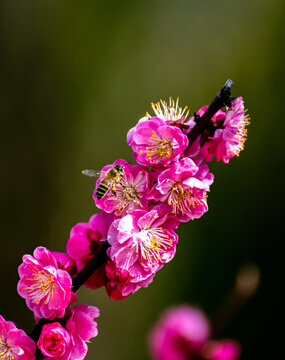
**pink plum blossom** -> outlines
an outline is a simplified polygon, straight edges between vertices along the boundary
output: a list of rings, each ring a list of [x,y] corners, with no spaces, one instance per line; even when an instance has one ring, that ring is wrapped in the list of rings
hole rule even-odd
[[[59,269],[55,258],[49,250],[43,247],[37,247],[34,251],[34,256],[28,255],[23,255],[23,262],[19,267],[20,280],[18,283],[18,292],[26,301],[28,308],[34,312],[35,317],[40,318],[52,319],[56,317],[60,318],[64,316],[65,310],[69,304],[71,299],[71,295],[72,281],[70,275],[65,270]]]
[[[148,340],[150,351],[154,360],[194,360],[208,339],[210,331],[210,325],[205,315],[200,310],[187,305],[182,305],[176,307],[170,308],[164,313],[156,325],[150,332]]]
[[[33,340],[22,330],[17,328],[13,322],[7,321],[0,315],[0,356],[2,359],[13,360],[34,360],[35,356],[36,346]]]
[[[179,128],[184,129],[189,129],[189,125],[185,123],[189,113],[189,111],[188,106],[182,108],[178,105],[179,101],[178,97],[175,102],[170,96],[168,105],[166,101],[160,100],[160,102],[155,103],[151,103],[151,106],[155,114],[155,116],[163,120],[170,125],[178,126]],[[147,112],[145,117],[142,119],[150,119],[152,116]]]
[[[69,346],[67,346],[68,340],[66,333],[61,330],[59,335],[58,333],[58,339],[62,338],[62,343],[56,342],[53,338],[51,340],[55,346],[55,351],[63,351],[64,354],[53,357],[57,360],[83,360],[87,353],[88,348],[86,343],[92,338],[97,336],[98,332],[97,328],[97,324],[93,319],[99,317],[99,310],[97,307],[80,304],[72,308],[68,308],[65,316],[66,324],[65,328],[70,338]],[[51,350],[46,342],[44,349],[50,352]],[[50,360],[50,355],[44,358],[44,360]],[[47,336],[46,340],[48,340],[48,333]]]
[[[63,356],[70,344],[70,336],[67,330],[61,326],[58,322],[43,325],[41,332],[37,345],[44,356],[56,358]]]
[[[123,216],[129,212],[136,209],[146,209],[148,204],[146,197],[149,190],[150,180],[147,168],[139,165],[132,165],[123,160],[120,159],[115,161],[112,165],[108,165],[103,168],[101,173],[104,174],[97,181],[95,190],[93,196],[97,207],[108,213],[113,213],[117,216]],[[124,173],[124,177],[119,183],[115,184],[115,195],[111,190],[102,198],[99,201],[96,196],[96,189],[103,178],[105,173],[116,165],[119,165],[123,166]]]
[[[243,149],[247,134],[246,126],[249,124],[249,117],[245,115],[243,98],[240,97],[233,101],[232,107],[226,107],[226,113],[222,112],[221,110],[217,112],[213,118],[211,119],[214,131],[213,135],[209,134],[206,140],[201,142],[203,134],[198,137],[187,152],[187,156],[191,157],[198,154],[203,155],[204,160],[208,162],[212,160],[213,156],[216,156],[217,161],[223,160],[223,162],[228,163],[230,159],[239,154]],[[200,116],[202,116],[206,109],[206,107],[200,109]],[[194,120],[190,119],[189,124]],[[192,128],[193,123],[190,127]]]
[[[169,164],[174,161],[179,159],[183,155],[183,151],[187,148],[188,142],[188,138],[178,127],[169,125],[163,120],[157,117],[153,117],[149,119],[144,118],[139,121],[137,125],[128,132],[127,139],[128,145],[132,146],[134,153],[134,158],[139,164],[148,166],[161,167]]]
[[[77,223],[71,230],[70,237],[67,243],[67,252],[70,258],[74,260],[78,271],[80,271],[100,249],[102,245],[102,241],[106,241],[107,234],[113,218],[113,216],[102,212],[96,214],[91,217],[88,223]],[[88,288],[96,289],[101,287],[104,285],[106,276],[105,274],[104,263],[94,272],[84,284]]]
[[[221,127],[216,130],[214,136],[209,138],[211,140],[205,143],[201,150],[202,155],[203,153],[205,161],[211,161],[214,154],[216,157],[217,161],[223,160],[226,163],[235,156],[239,156],[240,151],[242,151],[244,147],[244,143],[246,139],[247,133],[246,127],[249,123],[249,117],[245,116],[244,103],[242,97],[238,97],[232,104],[232,107],[226,109],[226,118]]]
[[[159,174],[157,178],[157,182],[151,191],[148,197],[158,203],[168,204],[170,209],[177,217],[179,221],[186,222],[190,219],[201,217],[208,209],[206,198],[206,192],[209,191],[209,187],[212,183],[214,178],[213,174],[209,173],[209,168],[204,164],[199,164],[200,166],[189,158],[184,158]]]
[[[110,227],[108,234],[108,241],[111,246],[106,252],[115,265],[117,269],[127,270],[130,277],[127,283],[124,283],[125,289],[122,293],[125,297],[131,292],[135,292],[139,287],[148,285],[152,280],[154,275],[164,264],[168,262],[174,257],[178,238],[177,234],[172,230],[177,227],[177,221],[170,216],[165,210],[165,206],[159,206],[149,211],[143,210],[136,210],[120,219],[115,220]]]

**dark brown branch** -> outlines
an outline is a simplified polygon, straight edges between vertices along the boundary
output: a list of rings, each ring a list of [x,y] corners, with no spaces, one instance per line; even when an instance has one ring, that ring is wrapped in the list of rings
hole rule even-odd
[[[78,290],[87,280],[94,272],[96,270],[108,260],[109,258],[106,253],[107,250],[110,245],[109,245],[107,241],[102,243],[102,246],[91,259],[84,267],[73,279],[72,283],[73,287],[72,288],[73,292],[77,292]]]
[[[235,98],[231,96],[231,88],[234,83],[231,79],[228,79],[225,84],[220,90],[204,114],[200,117],[196,117],[197,123],[190,132],[188,136],[189,144],[186,152],[201,133],[202,134],[205,129],[209,126],[211,118],[215,115],[215,113],[223,107],[226,106],[230,107],[232,104],[232,100]]]

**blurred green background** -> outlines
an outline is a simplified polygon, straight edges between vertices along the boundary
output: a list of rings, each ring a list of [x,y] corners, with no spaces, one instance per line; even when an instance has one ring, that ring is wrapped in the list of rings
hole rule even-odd
[[[284,55],[284,0],[198,1],[140,0],[132,1],[54,1],[28,1],[2,0],[0,4],[0,108],[1,130],[1,306],[0,313],[28,331],[33,327],[33,317],[16,291],[18,266],[24,253],[31,253],[36,246],[43,245],[55,251],[64,251],[70,229],[76,222],[87,221],[96,210],[91,197],[94,183],[80,174],[82,168],[99,168],[122,157],[132,162],[132,153],[126,142],[126,133],[150,107],[150,102],[180,96],[181,106],[189,105],[191,113],[210,101],[228,77],[234,79],[233,95],[243,96],[252,121],[244,151],[228,165],[213,162],[210,167],[216,178],[208,198],[210,211],[200,219],[181,226],[179,230],[180,241],[175,259],[158,273],[152,285],[119,303],[109,299],[104,290],[92,291],[85,289],[80,290],[80,301],[100,307],[99,334],[89,347],[88,359],[147,359],[146,336],[148,330],[167,306],[184,302],[200,304],[210,316],[214,315],[233,284],[237,270],[243,263],[252,262],[259,266],[262,279],[259,292],[238,312],[222,335],[235,338],[243,345],[243,359],[278,359],[283,352],[284,328],[281,315],[284,305],[281,294],[284,281],[281,277],[283,254],[281,250],[282,234],[277,227],[282,221],[282,163],[279,158],[283,151]]]

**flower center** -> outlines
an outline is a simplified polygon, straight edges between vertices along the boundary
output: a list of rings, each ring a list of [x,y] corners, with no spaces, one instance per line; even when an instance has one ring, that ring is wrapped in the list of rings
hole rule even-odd
[[[170,138],[162,139],[158,137],[157,136],[155,132],[156,131],[152,131],[152,135],[149,139],[153,141],[151,145],[146,147],[148,159],[154,161],[158,162],[162,159],[167,158],[171,157],[170,156],[173,152],[173,144]]]
[[[142,262],[144,260],[151,264],[163,263],[163,254],[173,246],[171,238],[168,234],[168,230],[160,228],[156,228],[148,229],[148,224],[145,229],[141,231],[141,237],[140,237],[142,241],[132,245],[136,247],[136,252],[139,253]]]
[[[116,191],[116,196],[113,197],[113,201],[114,200],[118,202],[116,206],[118,210],[118,215],[121,216],[124,210],[125,210],[127,214],[128,212],[133,210],[134,206],[139,206],[143,207],[140,200],[142,197],[138,192],[138,185],[134,185],[134,183],[133,182],[129,183],[126,181],[121,181],[121,183],[117,186]]]
[[[238,126],[237,132],[235,136],[237,140],[237,142],[236,144],[232,144],[232,151],[234,154],[234,155],[238,156],[241,150],[242,151],[244,148],[244,144],[246,140],[247,136],[247,132],[246,125],[247,127],[250,123],[250,119],[248,115],[246,115],[243,120]]]
[[[11,347],[7,344],[4,338],[5,337],[0,336],[0,358],[3,359],[13,360],[14,358],[13,351]]]
[[[46,339],[47,347],[47,348],[51,353],[55,353],[56,354],[60,352],[64,353],[65,351],[66,344],[64,341],[64,337],[57,333],[52,333],[51,336]]]
[[[53,297],[55,289],[55,281],[54,277],[50,274],[45,272],[44,270],[42,270],[32,273],[30,278],[27,278],[27,280],[31,281],[33,284],[29,286],[27,284],[25,288],[28,292],[30,298],[34,303],[39,304],[40,301],[45,297],[47,297],[45,301],[46,305]]]
[[[172,206],[174,215],[181,213],[183,215],[188,212],[192,209],[195,209],[195,207],[200,205],[204,205],[202,201],[201,202],[202,196],[203,195],[199,193],[189,189],[184,189],[180,183],[175,183],[172,187],[171,191],[168,198],[168,204]]]
[[[151,105],[156,116],[163,120],[167,122],[179,122],[184,121],[187,117],[189,113],[188,106],[186,106],[183,110],[182,108],[178,106],[179,98],[177,98],[176,103],[170,96],[169,101],[169,106],[166,101],[161,100],[155,104],[151,102]],[[146,116],[151,117],[147,112]]]

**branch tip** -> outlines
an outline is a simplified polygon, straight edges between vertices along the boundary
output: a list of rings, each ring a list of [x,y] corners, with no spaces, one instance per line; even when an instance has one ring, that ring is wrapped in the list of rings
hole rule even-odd
[[[200,134],[201,135],[204,131],[209,125],[212,117],[214,116],[216,112],[225,106],[230,107],[232,106],[232,102],[235,97],[231,96],[231,88],[235,82],[229,78],[224,85],[219,91],[205,112],[201,117],[198,117],[196,113],[194,113],[194,120],[196,124],[192,129],[188,135],[189,144],[186,150],[187,151]],[[206,138],[203,140],[206,141]]]

